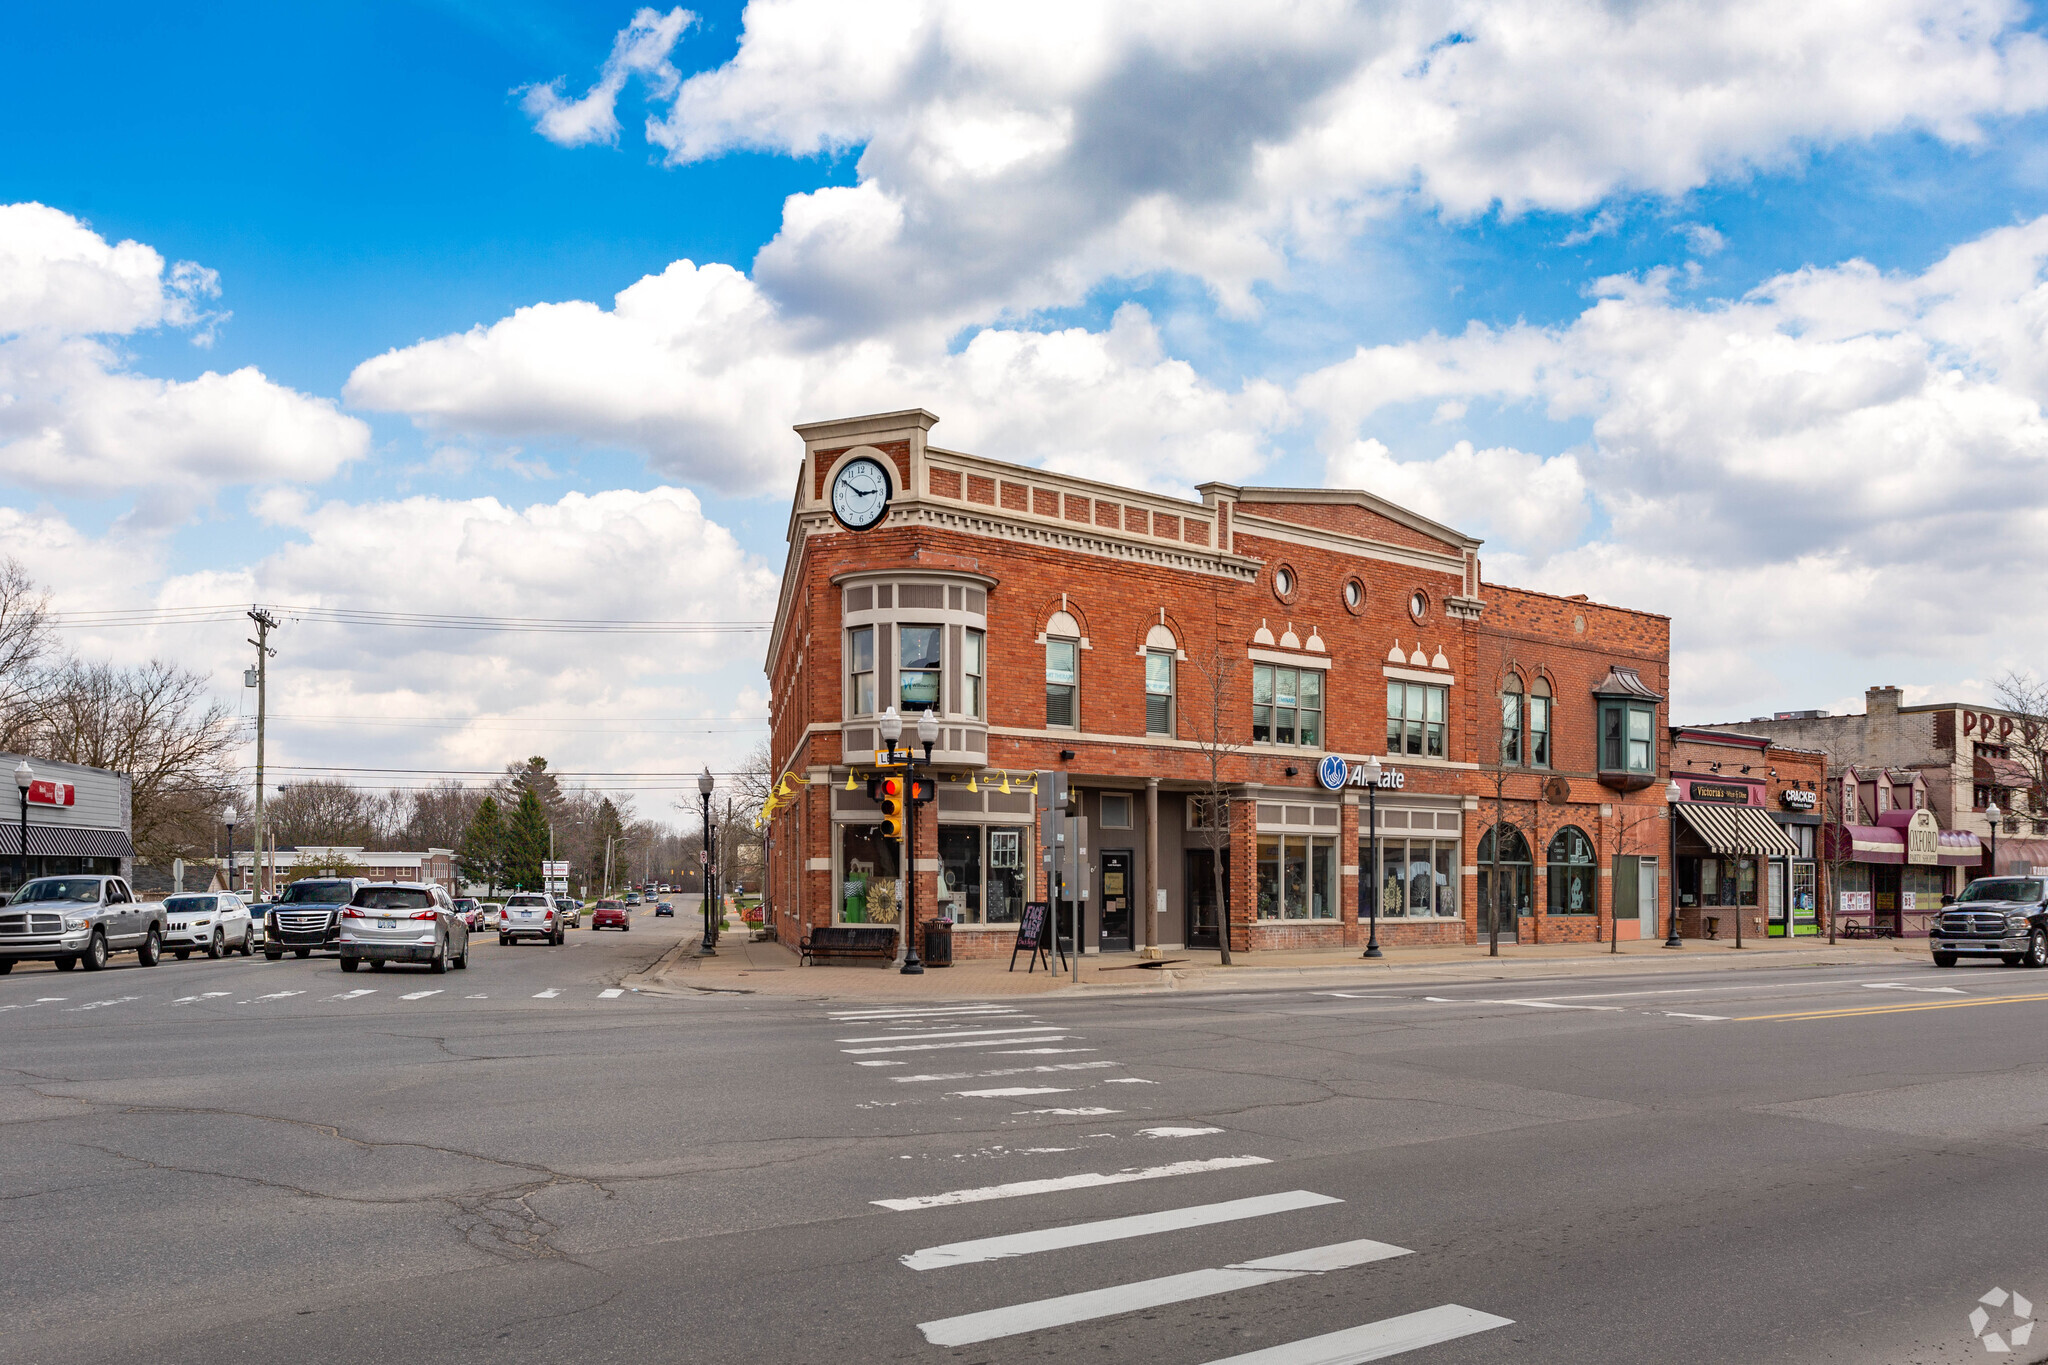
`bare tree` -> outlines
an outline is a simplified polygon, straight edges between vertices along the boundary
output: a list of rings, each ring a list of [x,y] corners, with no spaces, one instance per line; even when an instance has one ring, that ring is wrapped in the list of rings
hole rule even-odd
[[[378,841],[378,802],[366,792],[347,783],[334,780],[310,780],[283,785],[267,805],[267,821],[281,846],[370,846]]]
[[[37,710],[35,703],[44,681],[44,664],[56,648],[47,593],[33,581],[19,561],[10,556],[0,560],[0,746],[16,752],[23,748],[26,735],[33,729]]]
[[[1226,651],[1221,640],[1211,639],[1205,651],[1191,652],[1187,661],[1201,683],[1196,689],[1184,689],[1182,713],[1189,723],[1204,765],[1204,787],[1196,799],[1201,817],[1195,822],[1203,843],[1209,852],[1214,903],[1220,920],[1219,939],[1222,965],[1232,965],[1231,922],[1222,863],[1231,841],[1228,790],[1223,776],[1227,763],[1244,748],[1235,741],[1238,694],[1235,684],[1238,662],[1236,656]]]
[[[2025,802],[2029,815],[2037,822],[2048,820],[2048,683],[2028,673],[2010,671],[1994,682],[1994,694],[2000,707],[2016,716],[2014,734],[2007,742],[2010,755],[2026,769],[2029,779]]]
[[[410,806],[399,841],[407,848],[456,848],[484,795],[482,791],[466,787],[458,780],[448,779],[423,790],[410,793]]]

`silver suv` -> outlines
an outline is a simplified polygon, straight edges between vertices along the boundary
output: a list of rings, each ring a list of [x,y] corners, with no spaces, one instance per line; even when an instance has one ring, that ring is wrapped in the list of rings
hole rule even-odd
[[[508,945],[522,938],[538,938],[558,947],[566,941],[561,922],[552,898],[543,893],[514,893],[508,897],[500,914],[498,925],[501,945]]]
[[[16,961],[51,960],[59,970],[69,970],[81,962],[89,972],[104,968],[112,951],[135,951],[140,966],[155,966],[160,959],[165,921],[163,904],[137,901],[121,877],[80,875],[32,878],[13,895],[0,913],[0,975],[11,971]]]
[[[445,889],[432,883],[374,883],[357,889],[347,907],[340,911],[339,949],[341,970],[352,973],[363,960],[380,971],[388,961],[422,963],[437,975],[452,966],[461,971],[468,966],[468,928]]]

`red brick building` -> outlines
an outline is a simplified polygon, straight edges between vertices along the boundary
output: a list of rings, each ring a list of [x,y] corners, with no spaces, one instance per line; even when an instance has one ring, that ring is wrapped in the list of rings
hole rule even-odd
[[[1669,622],[1660,616],[1483,582],[1476,540],[1361,491],[1202,485],[1197,503],[944,450],[927,442],[935,416],[917,410],[799,426],[805,453],[789,524],[789,551],[768,659],[774,765],[796,794],[777,803],[769,828],[770,887],[780,937],[793,944],[811,923],[900,923],[898,848],[882,842],[862,780],[872,769],[881,710],[936,711],[938,800],[918,813],[915,871],[918,918],[949,915],[958,954],[1008,953],[1023,901],[1041,899],[1031,775],[1063,769],[1076,790],[1089,848],[1084,950],[1214,944],[1226,920],[1235,950],[1364,943],[1361,889],[1380,898],[1379,939],[1390,946],[1479,940],[1497,887],[1516,912],[1500,916],[1503,940],[1596,942],[1615,932],[1614,867],[1625,857],[1635,895],[1621,908],[1621,935],[1636,937],[1643,905],[1655,906],[1665,834]],[[1209,823],[1212,762],[1223,797],[1227,915],[1213,903]],[[1376,755],[1384,775],[1368,795],[1363,765]],[[1378,807],[1378,860],[1367,812]]]

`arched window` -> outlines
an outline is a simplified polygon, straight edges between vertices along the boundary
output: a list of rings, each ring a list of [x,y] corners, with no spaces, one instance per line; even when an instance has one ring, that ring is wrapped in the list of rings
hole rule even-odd
[[[1533,914],[1531,850],[1525,836],[1512,825],[1503,824],[1485,832],[1479,841],[1476,860],[1478,872],[1478,930],[1482,937],[1488,935],[1497,914],[1500,933],[1511,940],[1516,936],[1517,917]],[[1496,833],[1499,851],[1498,868],[1495,862]]]
[[[1178,651],[1177,641],[1171,629],[1163,624],[1150,627],[1144,644],[1146,711],[1146,734],[1172,736],[1175,731],[1173,711],[1175,657]]]
[[[1553,915],[1595,914],[1597,869],[1592,845],[1583,831],[1574,826],[1566,826],[1555,835],[1548,846],[1546,865],[1548,892],[1547,900],[1549,913]]]
[[[1502,719],[1501,760],[1504,766],[1518,766],[1523,762],[1524,698],[1519,678],[1510,673],[1504,683],[1501,697]]]
[[[1525,747],[1528,765],[1533,768],[1550,768],[1551,761],[1552,700],[1550,686],[1546,679],[1539,677],[1533,681],[1525,707],[1526,732]]]
[[[1043,629],[1046,651],[1046,723],[1049,728],[1074,728],[1078,726],[1078,662],[1081,631],[1078,622],[1065,609],[1053,613]]]

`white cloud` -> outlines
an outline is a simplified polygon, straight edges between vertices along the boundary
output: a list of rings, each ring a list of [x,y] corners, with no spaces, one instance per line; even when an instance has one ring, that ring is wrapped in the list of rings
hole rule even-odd
[[[72,216],[36,203],[0,206],[0,480],[51,492],[115,493],[148,488],[169,491],[181,500],[202,500],[225,483],[326,478],[368,449],[365,424],[339,413],[334,405],[274,384],[252,367],[173,382],[136,374],[107,339],[162,326],[197,328],[205,341],[220,318],[198,306],[220,290],[215,272],[185,261],[169,268],[155,250],[130,240],[111,245]]]
[[[1742,299],[1694,306],[1673,301],[1660,278],[1607,282],[1610,292],[1565,327],[1486,329],[1361,350],[1296,386],[1296,401],[1325,422],[1331,471],[1486,522],[1502,542],[1489,547],[1489,577],[1567,592],[1592,590],[1673,615],[1678,639],[1700,665],[1692,689],[1769,650],[1795,647],[1865,659],[1900,650],[2023,664],[2027,643],[2048,637],[2048,603],[2012,588],[2048,572],[2048,371],[2038,339],[2048,328],[2048,217],[1966,242],[1919,275],[1886,275],[1860,261],[1770,279]],[[1395,462],[1370,434],[1376,412],[1420,399],[1529,405],[1558,420],[1590,424],[1592,442],[1544,462],[1515,452],[1454,451],[1434,461]],[[1588,487],[1605,524],[1590,542],[1574,545]],[[1697,654],[1706,639],[1725,655],[1718,664]],[[1745,696],[1735,680],[1718,697]]]
[[[1289,412],[1284,395],[1273,385],[1251,383],[1231,393],[1204,382],[1187,363],[1166,356],[1149,315],[1127,304],[1106,331],[985,329],[954,352],[928,337],[812,339],[738,270],[680,261],[618,293],[610,310],[584,301],[529,306],[488,327],[425,341],[363,362],[346,385],[347,401],[364,408],[405,413],[430,430],[511,439],[543,435],[635,450],[667,474],[739,493],[785,492],[801,449],[789,430],[791,422],[911,406],[927,406],[948,422],[938,440],[998,456],[1086,469],[1098,476],[1184,486],[1201,478],[1242,478],[1263,463],[1263,436]]]
[[[990,311],[1073,300],[1101,277],[1177,269],[1203,278],[1231,308],[1250,308],[1256,283],[1281,278],[1290,255],[1331,250],[1389,205],[1413,201],[1458,216],[1538,208],[1578,214],[1623,191],[1675,197],[1717,178],[1789,163],[1810,149],[1912,128],[1961,144],[1978,139],[1980,122],[2048,103],[2048,46],[2025,30],[2020,0],[1831,0],[1791,7],[1769,0],[1614,5],[1591,0],[1406,0],[1367,9],[1331,0],[1179,0],[1175,3],[990,5],[972,0],[752,0],[738,51],[725,64],[682,81],[648,134],[678,164],[751,148],[799,156],[860,149],[859,183],[791,197],[780,234],[758,257],[754,277],[792,309],[866,331],[894,320],[978,321]],[[589,106],[545,105],[566,120],[559,140],[609,136],[618,52],[659,44],[644,10],[621,39]]]
[[[639,76],[646,84],[651,98],[672,98],[681,77],[668,58],[683,32],[697,20],[695,14],[679,7],[663,14],[649,7],[638,10],[627,28],[619,33],[595,83],[580,99],[566,100],[562,93],[563,79],[521,88],[523,110],[535,120],[537,132],[562,147],[616,142],[619,129],[616,113],[616,100],[630,77]]]

